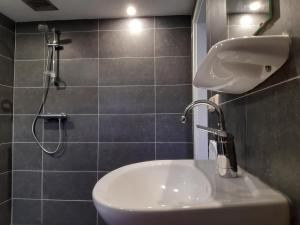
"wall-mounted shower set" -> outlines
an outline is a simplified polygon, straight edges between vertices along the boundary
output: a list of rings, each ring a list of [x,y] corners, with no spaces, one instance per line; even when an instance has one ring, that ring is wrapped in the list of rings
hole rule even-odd
[[[47,48],[47,56],[44,74],[46,77],[46,82],[44,82],[43,93],[43,97],[39,108],[34,118],[32,125],[32,133],[34,138],[40,147],[45,153],[53,155],[59,151],[61,146],[63,133],[63,120],[67,119],[66,113],[54,113],[56,114],[49,113],[45,114],[43,113],[49,90],[51,85],[57,86],[59,85],[59,81],[57,67],[58,60],[57,55],[57,51],[62,47],[59,42],[58,32],[53,27],[50,32],[47,25],[40,24],[38,27],[39,32],[43,33],[45,37],[45,41]],[[56,150],[51,151],[45,148],[42,143],[38,139],[36,133],[36,123],[39,118],[47,120],[57,120],[59,128],[59,139],[58,144],[55,149]]]

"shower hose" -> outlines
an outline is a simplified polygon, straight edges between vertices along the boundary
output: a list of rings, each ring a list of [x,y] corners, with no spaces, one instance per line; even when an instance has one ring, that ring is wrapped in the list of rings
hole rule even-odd
[[[60,117],[56,118],[58,119],[59,131],[59,140],[58,144],[55,149],[56,150],[51,151],[45,148],[39,140],[36,134],[36,127],[37,121],[44,108],[44,106],[46,102],[50,86],[51,80],[50,76],[48,74],[46,85],[43,90],[44,90],[43,96],[39,109],[35,115],[34,118],[32,125],[32,133],[34,138],[36,142],[42,150],[46,153],[50,155],[54,155],[55,154],[60,150],[62,139],[62,119],[64,119]],[[48,49],[47,63],[46,68],[47,69],[49,65],[49,57],[53,57],[54,52],[52,50],[51,56]]]

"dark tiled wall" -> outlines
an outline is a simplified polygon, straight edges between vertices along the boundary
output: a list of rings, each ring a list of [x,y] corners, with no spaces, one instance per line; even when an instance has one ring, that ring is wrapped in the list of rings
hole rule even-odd
[[[0,173],[0,224],[6,225],[10,225],[10,221],[11,191],[11,153],[12,131],[12,119],[13,105],[12,101],[13,97],[14,58],[14,22],[0,13],[0,105]]]
[[[300,60],[299,48],[300,44],[300,17],[299,13],[300,7],[300,2],[297,0],[279,0],[274,2],[274,16],[273,25],[261,35],[289,33],[292,39],[290,57],[286,64],[266,81],[248,93],[239,96],[231,95],[221,95],[222,106],[224,110],[228,128],[236,137],[237,152],[239,164],[272,186],[287,195],[293,203],[292,207],[293,220],[292,224],[300,225],[300,153],[299,149],[300,143],[300,131],[299,127],[300,121],[300,68],[299,64]]]
[[[43,68],[45,61],[44,40],[42,35],[37,32],[37,23],[17,23],[15,66],[14,111],[13,187],[13,224],[78,225],[90,225],[103,224],[102,219],[97,217],[91,198],[92,189],[98,179],[108,172],[121,166],[146,160],[192,158],[193,154],[191,124],[183,125],[179,122],[180,115],[184,108],[192,99],[191,74],[191,16],[175,16],[173,17],[152,17],[139,19],[144,27],[140,33],[132,33],[127,29],[131,20],[124,19],[70,21],[61,21],[47,22],[51,28],[53,25],[62,32],[61,39],[70,41],[60,53],[60,77],[62,81],[59,89],[51,88],[44,112],[65,112],[69,114],[69,118],[65,124],[66,134],[64,138],[63,153],[54,157],[42,153],[33,140],[31,133],[31,123],[41,101],[43,80]],[[56,123],[39,121],[38,126],[40,137],[47,147],[54,148],[57,143],[58,132]]]

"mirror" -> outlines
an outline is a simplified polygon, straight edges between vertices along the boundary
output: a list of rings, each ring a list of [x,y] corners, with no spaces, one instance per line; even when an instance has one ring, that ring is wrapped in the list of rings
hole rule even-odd
[[[272,0],[226,0],[227,20],[227,32],[228,38],[232,38],[257,35],[262,28],[272,19]]]

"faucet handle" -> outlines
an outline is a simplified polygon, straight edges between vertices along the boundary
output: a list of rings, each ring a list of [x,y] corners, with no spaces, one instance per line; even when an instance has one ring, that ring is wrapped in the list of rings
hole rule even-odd
[[[221,130],[208,127],[207,127],[200,125],[196,125],[197,128],[207,131],[209,133],[211,133],[217,136],[226,138],[227,136],[228,138],[228,133],[225,131]]]

